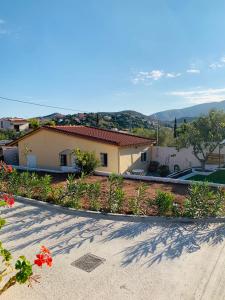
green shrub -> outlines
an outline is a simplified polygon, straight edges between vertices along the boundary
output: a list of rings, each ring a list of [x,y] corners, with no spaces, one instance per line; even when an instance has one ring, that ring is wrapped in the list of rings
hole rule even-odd
[[[88,185],[87,191],[87,195],[90,202],[90,206],[91,210],[99,211],[101,206],[99,200],[101,192],[101,186],[99,182],[95,182],[97,183],[92,183]]]
[[[161,215],[167,214],[171,212],[173,205],[174,197],[172,193],[162,191],[158,191],[156,196],[155,199],[155,204],[156,204],[158,209],[158,213]]]
[[[74,153],[77,167],[81,170],[81,173],[88,174],[92,174],[94,171],[99,165],[99,161],[96,157],[95,153],[94,152],[82,151],[80,149],[76,149],[75,151],[74,149]]]
[[[158,170],[159,174],[161,177],[165,177],[169,175],[170,174],[169,167],[166,165],[163,165],[159,166]]]
[[[135,197],[131,198],[129,201],[129,207],[133,214],[138,215],[142,214],[143,212],[142,207],[142,203],[146,201],[146,191],[148,186],[145,184],[141,183],[137,188]]]
[[[51,186],[52,179],[50,175],[45,175],[41,177],[39,177],[38,182],[38,193],[40,198],[45,201],[47,200],[50,194],[52,189]]]
[[[70,207],[76,208],[77,209],[81,208],[81,199],[84,195],[87,190],[87,184],[82,181],[84,180],[81,179],[76,181],[74,175],[69,175],[67,181],[66,188],[63,196],[62,196],[64,200],[64,205]]]
[[[194,183],[189,189],[189,195],[185,202],[184,213],[184,215],[190,217],[194,218],[198,218],[212,216],[216,216],[220,215],[224,212],[225,196],[225,192],[221,189],[217,189],[216,191],[209,187],[210,186],[206,183]]]
[[[157,172],[159,166],[159,162],[157,161],[150,161],[149,167],[149,171],[152,172]]]
[[[54,202],[56,204],[63,205],[64,201],[65,191],[64,187],[60,186],[55,186],[55,187],[51,189],[51,197],[50,195],[52,202]]]
[[[20,194],[21,178],[19,173],[15,170],[14,170],[9,174],[6,186],[7,192],[7,193],[11,194],[18,195]]]
[[[111,174],[108,179],[109,184],[108,201],[108,207],[110,211],[114,213],[117,212],[121,211],[122,207],[124,202],[125,196],[124,192],[122,188],[123,182],[123,177],[119,175],[113,174]]]
[[[30,174],[29,172],[24,172],[20,174],[20,178],[22,190],[22,194],[26,197],[31,198],[37,193],[38,183],[39,185],[39,179],[37,174],[33,173]]]

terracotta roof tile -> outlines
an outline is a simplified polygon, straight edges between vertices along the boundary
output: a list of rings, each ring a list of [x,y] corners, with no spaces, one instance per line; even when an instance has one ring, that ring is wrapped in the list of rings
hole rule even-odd
[[[120,146],[142,145],[146,144],[152,144],[156,141],[145,138],[129,134],[102,129],[97,128],[93,127],[85,126],[44,126],[43,128],[75,136],[79,136],[81,137],[99,141]]]

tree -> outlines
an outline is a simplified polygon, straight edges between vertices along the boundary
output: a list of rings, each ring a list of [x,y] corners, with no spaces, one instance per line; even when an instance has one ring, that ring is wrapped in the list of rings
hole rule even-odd
[[[40,127],[40,121],[38,119],[34,118],[33,118],[29,120],[30,128],[34,129],[38,129],[36,128]]]
[[[178,149],[189,147],[193,147],[193,152],[194,156],[198,159],[201,164],[202,169],[205,170],[205,166],[207,161],[210,154],[213,153],[225,137],[225,113],[222,111],[216,111],[212,110],[214,111],[210,111],[208,115],[202,116],[197,119],[191,123],[186,123],[182,124],[178,131],[178,135],[176,143]]]
[[[160,127],[159,130],[159,146],[174,146],[175,143],[173,135],[173,131],[172,128],[166,127]],[[155,129],[139,128],[134,128],[132,131],[133,134],[147,138],[152,139],[156,139],[156,133]]]
[[[174,138],[178,137],[177,136],[177,120],[175,117],[174,124]]]
[[[43,123],[45,124],[42,125],[51,126],[55,126],[56,124],[57,123],[53,120],[49,120]]]
[[[160,127],[159,130],[159,146],[169,146],[167,147],[174,146],[175,144],[175,142],[173,133],[173,129],[168,127]]]
[[[74,153],[76,162],[76,165],[80,168],[81,172],[85,174],[85,175],[92,174],[94,171],[100,164],[99,160],[96,157],[95,153],[93,152],[86,151],[82,151],[78,148],[76,149],[75,149],[73,153]]]

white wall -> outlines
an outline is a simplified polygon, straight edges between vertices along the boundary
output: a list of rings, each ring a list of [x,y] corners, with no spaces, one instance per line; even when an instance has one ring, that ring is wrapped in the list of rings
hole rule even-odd
[[[152,148],[152,160],[158,161],[161,164],[165,164],[169,166],[171,172],[174,171],[174,165],[179,165],[180,169],[183,170],[192,167],[196,167],[201,166],[199,162],[193,154],[193,152],[192,147],[186,149],[186,148],[182,149],[178,152],[175,147],[161,147],[157,146]],[[218,163],[217,165],[206,165],[207,168],[211,168],[218,167]],[[225,146],[221,149],[220,153],[225,155]],[[219,148],[218,148],[213,152],[217,154],[219,153]],[[221,161],[222,166],[225,162]]]
[[[177,151],[175,147],[162,147],[156,146],[158,147],[153,147],[152,154],[152,160],[157,161],[161,164],[165,164],[169,166],[171,172],[174,171],[174,165],[178,164],[181,170],[186,169],[192,167],[200,166],[199,162],[195,157],[192,152],[192,148],[184,149],[179,150],[181,151]]]
[[[14,125],[19,125],[19,131],[23,131],[29,129],[29,125],[28,121],[27,123],[15,123],[8,120],[0,119],[0,129],[7,130],[12,130],[14,129]]]

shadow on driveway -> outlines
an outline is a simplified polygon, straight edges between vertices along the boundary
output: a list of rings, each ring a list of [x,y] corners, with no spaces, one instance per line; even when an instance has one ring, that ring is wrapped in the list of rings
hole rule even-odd
[[[122,221],[116,221],[112,218],[104,219],[101,215],[81,217],[73,211],[73,212],[40,206],[19,204],[13,209],[4,211],[3,217],[7,217],[7,224],[1,232],[3,243],[18,241],[12,250],[20,250],[31,245],[37,244],[41,244],[45,241],[50,241],[53,255],[64,254],[68,254],[72,250],[80,247],[86,243],[99,243],[99,248],[105,244],[122,239],[126,241],[125,245],[119,251],[115,249],[121,256],[121,266],[125,267],[140,261],[145,265],[149,267],[155,263],[159,263],[164,259],[172,260],[179,257],[184,253],[192,253],[200,250],[203,244],[207,244],[213,247],[218,244],[223,242],[225,237],[225,228],[224,223],[220,223],[212,224],[208,222],[202,222],[190,224],[182,224],[171,222],[156,221],[140,222],[129,222],[127,218]]]

